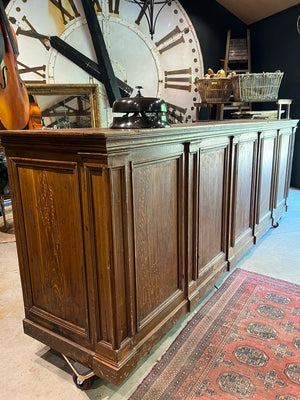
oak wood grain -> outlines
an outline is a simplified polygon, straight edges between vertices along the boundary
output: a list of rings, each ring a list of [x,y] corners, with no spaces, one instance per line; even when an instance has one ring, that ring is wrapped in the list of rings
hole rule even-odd
[[[25,311],[24,328],[25,333],[93,369],[97,375],[115,384],[120,384],[132,371],[140,360],[216,283],[287,209],[288,195],[296,121],[291,119],[278,121],[216,122],[181,125],[167,129],[133,131],[100,129],[13,131],[0,131],[0,137],[6,153],[14,217],[16,238]]]

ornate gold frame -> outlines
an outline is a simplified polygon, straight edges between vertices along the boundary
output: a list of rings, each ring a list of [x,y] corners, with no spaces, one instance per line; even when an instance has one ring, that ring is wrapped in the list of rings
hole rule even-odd
[[[47,95],[51,96],[56,95],[88,95],[90,101],[91,115],[92,127],[96,128],[101,126],[100,103],[99,86],[96,84],[36,84],[26,83],[28,94],[37,95]]]

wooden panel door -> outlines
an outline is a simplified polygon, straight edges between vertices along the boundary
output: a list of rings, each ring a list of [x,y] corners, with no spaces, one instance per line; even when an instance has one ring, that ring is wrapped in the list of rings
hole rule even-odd
[[[254,216],[255,194],[256,167],[257,163],[257,152],[258,134],[254,131],[253,133],[245,134],[233,138],[232,143],[232,150],[231,195],[230,208],[229,229],[229,236],[228,259],[231,267],[235,264],[236,260],[242,256],[254,243]]]
[[[258,160],[257,181],[256,195],[255,228],[254,226],[255,243],[272,225],[272,210],[274,187],[274,179],[276,164],[275,162],[276,158],[276,148],[277,130],[273,130],[269,131],[259,132]]]
[[[228,188],[230,144],[230,140],[227,136],[203,140],[190,146],[190,164],[189,169],[193,171],[193,190],[189,190],[190,194],[189,205],[191,226],[189,236],[194,242],[189,250],[194,252],[195,256],[189,255],[189,297],[192,307],[196,305],[199,298],[203,296],[212,286],[215,282],[223,276],[227,269],[226,249],[228,208]]]
[[[86,250],[94,272],[93,281],[93,290],[95,297],[95,302],[96,328],[94,339],[97,344],[96,349],[98,353],[115,360],[113,349],[120,349],[124,340],[130,336],[130,323],[128,307],[126,297],[130,295],[126,279],[126,272],[127,264],[125,258],[125,250],[124,246],[125,234],[124,212],[127,208],[124,196],[124,167],[116,168],[108,168],[104,160],[96,162],[85,160],[84,165],[85,186],[84,191],[84,205],[87,235]]]
[[[292,128],[286,128],[278,131],[277,141],[276,156],[276,164],[275,177],[274,192],[273,209],[272,214],[273,222],[274,226],[278,221],[282,215],[287,209],[287,202],[290,183],[291,173],[292,158],[293,154],[294,140],[294,132]]]
[[[83,234],[79,168],[77,162],[44,159],[38,160],[15,158],[10,158],[12,176],[16,207],[15,212],[16,232],[18,236],[20,263],[20,270],[22,278],[26,319],[24,325],[25,332],[30,329],[31,322],[54,332],[60,332],[63,336],[83,345],[90,346],[90,334],[88,304],[88,292],[87,288],[88,272],[86,267]]]
[[[183,172],[184,162],[182,145],[180,145],[181,154],[175,155],[162,155],[158,158],[159,149],[150,152],[139,160],[137,155],[132,167],[133,203],[134,250],[136,305],[136,321],[137,331],[147,330],[154,326],[154,322],[170,316],[181,303],[186,303],[184,289],[183,234]]]

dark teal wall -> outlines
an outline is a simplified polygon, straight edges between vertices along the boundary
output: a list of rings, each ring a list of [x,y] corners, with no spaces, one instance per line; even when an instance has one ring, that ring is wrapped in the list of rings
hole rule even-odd
[[[220,59],[224,59],[226,46],[227,30],[231,28],[233,36],[241,37],[245,35],[246,29],[246,25],[220,5],[214,0],[203,1],[189,0],[181,0],[180,3],[184,8],[192,22],[197,34],[201,48],[204,66],[204,70],[206,73],[208,67],[216,70],[220,69]]]
[[[300,119],[300,36],[297,31],[296,26],[297,17],[300,13],[300,4],[249,26],[251,34],[252,72],[273,72],[278,69],[284,72],[284,76],[279,93],[280,98],[292,98],[291,114],[292,118]],[[219,59],[224,58],[227,30],[231,29],[234,36],[239,37],[245,36],[246,25],[233,16],[215,1],[196,1],[182,0],[181,3],[188,14],[196,30],[201,47],[205,72],[209,66],[216,70],[220,66]],[[296,135],[291,185],[300,189],[300,128]],[[264,106],[274,108],[274,104],[267,104]],[[263,103],[259,106],[263,108]]]
[[[216,0],[199,1],[193,0],[180,0],[181,4],[187,13],[196,31],[202,52],[204,71],[206,73],[208,68],[212,68],[215,72],[221,68],[222,64],[220,60],[224,59],[225,55],[227,34],[228,29],[231,29],[233,37],[245,37],[247,26],[223,7],[219,5]],[[207,119],[207,109],[201,108],[199,118],[205,120]],[[215,110],[213,110],[212,116],[214,116]]]
[[[300,13],[300,5],[291,8],[273,16],[251,25],[252,57],[252,68],[254,72],[281,70],[284,74],[279,93],[279,98],[290,98],[294,100],[291,107],[291,118],[300,119],[300,34],[297,32],[296,25],[297,18]],[[298,128],[296,135],[292,173],[291,185],[300,189],[300,129]]]

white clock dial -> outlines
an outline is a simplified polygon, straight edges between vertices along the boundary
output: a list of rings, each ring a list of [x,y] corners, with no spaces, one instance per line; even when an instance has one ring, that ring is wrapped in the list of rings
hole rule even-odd
[[[113,67],[115,75],[133,88],[138,85],[143,86],[143,92],[144,96],[155,96],[159,91],[159,71],[157,66],[160,62],[159,59],[152,50],[153,44],[139,32],[133,31],[130,25],[123,20],[111,17],[106,24],[105,35],[108,50]],[[72,65],[72,72],[70,75],[70,61],[53,49],[50,52],[47,73],[48,82],[53,83],[73,83],[84,82],[88,83],[88,76],[81,68]],[[81,21],[77,20],[66,29],[60,37],[63,40],[74,47],[80,48],[82,53],[91,59],[96,60],[95,52],[92,47],[85,44],[86,38],[88,35],[88,28],[85,20]],[[138,48],[140,62],[137,62],[136,52]],[[124,43],[131,43],[124,52]],[[99,18],[100,25],[103,25],[103,18]],[[122,41],[118,40],[122,36]]]
[[[187,15],[178,1],[172,1],[165,6],[158,17],[154,37],[151,41],[147,21],[136,4],[123,0],[118,1],[108,0],[94,0],[94,4],[109,56],[116,76],[132,87],[143,86],[143,96],[163,98],[180,121],[191,121],[195,116],[194,103],[197,99],[196,89],[193,83],[195,75],[203,75],[203,65],[200,47],[195,31]],[[20,54],[18,58],[21,76],[24,81],[47,83],[90,83],[94,81],[99,83],[102,102],[102,112],[108,111],[106,119],[102,117],[103,123],[109,126],[111,115],[103,85],[51,47],[48,42],[37,39],[34,35],[34,31],[47,36],[57,36],[96,62],[96,58],[82,5],[80,0],[10,0],[6,10],[16,30]]]

